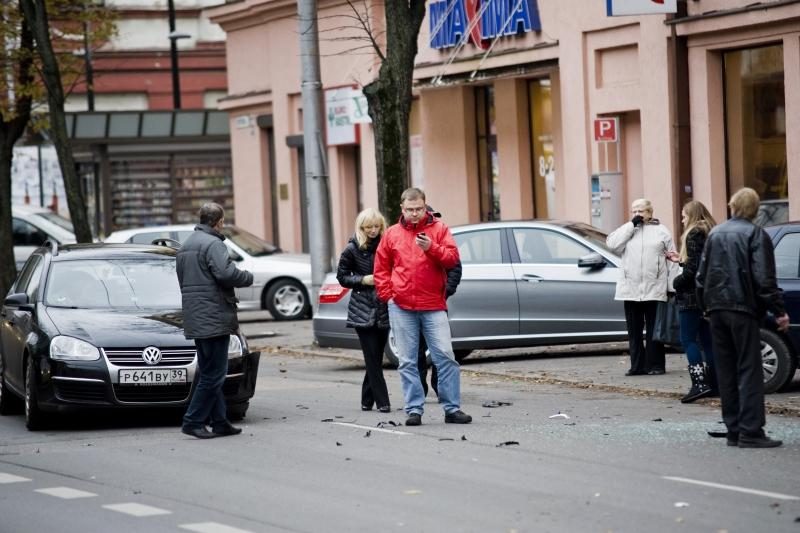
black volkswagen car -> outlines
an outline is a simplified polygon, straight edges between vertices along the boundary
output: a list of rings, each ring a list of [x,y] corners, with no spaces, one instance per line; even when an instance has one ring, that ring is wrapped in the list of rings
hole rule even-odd
[[[181,295],[176,273],[176,250],[161,246],[117,244],[58,245],[49,241],[31,255],[5,299],[0,316],[0,414],[15,413],[22,399],[28,430],[40,429],[58,412],[76,408],[182,407],[187,404],[195,381],[196,357],[194,342],[185,339],[182,324]],[[245,336],[239,334],[230,336],[228,373],[224,386],[230,419],[242,419],[255,389],[260,352],[249,352]]]
[[[762,359],[764,373],[765,389],[769,392],[780,390],[792,382],[800,357],[800,220],[776,225],[764,228],[774,242],[775,250],[776,274],[791,323],[788,332],[778,332],[774,320],[769,317],[761,331]]]

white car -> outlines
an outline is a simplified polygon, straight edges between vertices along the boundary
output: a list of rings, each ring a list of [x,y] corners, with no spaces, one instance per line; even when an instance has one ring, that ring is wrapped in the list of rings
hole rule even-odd
[[[310,256],[306,254],[291,254],[282,252],[279,248],[236,226],[226,226],[222,232],[226,237],[225,243],[232,259],[238,263],[237,267],[252,272],[255,282],[249,287],[236,289],[240,310],[267,309],[275,320],[296,320],[309,317],[311,313],[311,271]],[[182,243],[194,230],[195,225],[189,224],[137,228],[113,232],[103,241],[107,243],[123,243],[150,244],[157,239],[168,239]]]
[[[23,205],[12,205],[12,228],[15,263],[19,271],[33,251],[44,243],[48,239],[56,241],[59,245],[75,243],[76,241],[72,224],[69,220],[46,208]]]

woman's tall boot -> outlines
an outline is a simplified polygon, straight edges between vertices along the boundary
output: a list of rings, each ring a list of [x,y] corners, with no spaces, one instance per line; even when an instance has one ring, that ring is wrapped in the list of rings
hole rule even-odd
[[[688,393],[681,399],[681,403],[691,403],[698,399],[712,395],[712,388],[705,382],[705,368],[703,364],[691,364],[688,367],[690,377],[692,385]]]

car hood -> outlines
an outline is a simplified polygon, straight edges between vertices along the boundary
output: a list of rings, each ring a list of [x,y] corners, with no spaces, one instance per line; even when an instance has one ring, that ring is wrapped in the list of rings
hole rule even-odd
[[[133,348],[153,345],[161,347],[174,347],[195,346],[193,341],[185,339],[183,328],[183,315],[181,310],[130,310],[108,309],[72,309],[49,307],[47,312],[60,334],[75,337],[102,348]]]
[[[268,260],[271,262],[280,262],[288,264],[293,264],[300,265],[305,264],[310,266],[310,254],[294,254],[281,252],[263,256],[252,257],[255,261]]]

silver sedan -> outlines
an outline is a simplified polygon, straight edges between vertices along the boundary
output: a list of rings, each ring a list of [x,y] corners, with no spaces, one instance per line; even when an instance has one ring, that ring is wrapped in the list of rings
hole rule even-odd
[[[464,274],[456,294],[448,300],[448,311],[454,350],[459,361],[475,349],[493,349],[588,342],[625,341],[627,334],[622,303],[613,300],[620,259],[605,246],[606,235],[600,230],[582,223],[561,221],[509,221],[467,225],[451,228],[460,254]],[[320,292],[318,311],[313,318],[313,331],[319,345],[327,347],[360,348],[354,330],[345,326],[350,291],[337,284],[334,274],[329,274]],[[385,354],[390,363],[397,364],[391,335]]]

